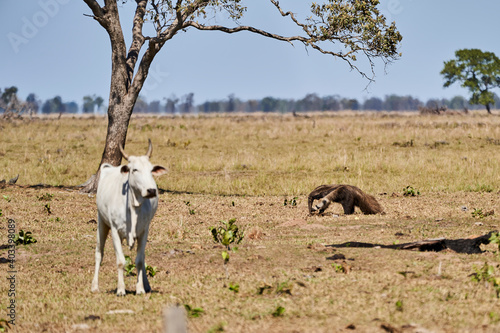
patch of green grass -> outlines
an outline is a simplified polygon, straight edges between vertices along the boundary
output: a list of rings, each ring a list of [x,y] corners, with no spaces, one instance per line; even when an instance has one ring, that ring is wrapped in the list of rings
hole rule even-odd
[[[37,243],[37,240],[32,236],[32,232],[30,231],[25,231],[21,229],[18,234],[17,233],[14,239],[16,245],[21,245],[19,244],[25,245],[34,244],[32,243]]]
[[[44,210],[49,216],[50,214],[51,216],[52,212],[51,208],[50,203],[48,203],[44,205]]]
[[[230,283],[228,289],[236,293],[240,292],[239,291],[239,287],[240,288],[239,284],[234,284]]]
[[[471,277],[472,281],[479,282],[485,281],[486,282],[490,283],[493,287],[496,293],[496,297],[500,299],[500,277],[496,277],[495,274],[495,269],[493,266],[489,265],[485,262],[485,263],[482,268],[479,269],[475,267],[474,266],[475,272]]]
[[[124,270],[126,274],[126,276],[134,276],[137,274],[134,272],[137,266],[133,262],[130,256],[126,255],[125,256],[125,261]],[[146,272],[150,277],[154,277],[158,272],[158,271],[157,267],[155,267],[151,266],[146,263],[145,264],[145,268]]]
[[[343,265],[335,263],[332,263],[332,267],[333,267],[336,273],[345,273],[345,269]]]
[[[494,187],[492,185],[488,184],[478,184],[474,185],[471,185],[467,186],[466,191],[469,192],[476,192],[483,193],[481,192],[490,193],[494,191]]]
[[[474,208],[472,212],[471,211],[471,216],[474,218],[479,218],[481,219],[489,216],[494,215],[494,211],[493,210],[489,211],[484,211],[482,208],[478,209]]]
[[[279,306],[272,312],[272,316],[275,317],[280,317],[284,316],[284,314],[286,310],[284,307],[280,306]]]
[[[188,317],[193,318],[197,318],[201,316],[201,315],[205,313],[205,310],[199,307],[192,307],[192,306],[188,304],[184,304],[187,314]]]
[[[285,281],[277,284],[276,289],[276,293],[279,294],[286,294],[291,295],[292,293],[292,286],[289,281]]]
[[[408,196],[412,197],[421,195],[419,190],[414,188],[411,186],[406,186],[403,190],[403,196]]]
[[[12,324],[11,326],[8,320],[2,318],[1,320],[0,318],[0,332],[8,332],[10,328],[11,329],[13,328]]]
[[[135,272],[134,271],[136,266],[135,265],[132,260],[130,256],[126,255],[125,256],[125,261],[124,270],[126,274],[126,276],[134,276],[135,274]]]
[[[403,310],[403,302],[402,300],[398,300],[398,302],[397,300],[395,304],[396,308],[396,311],[398,311],[402,312]]]
[[[225,331],[225,327],[227,324],[226,322],[222,322],[215,325],[208,330],[207,333],[212,333],[223,332]]]

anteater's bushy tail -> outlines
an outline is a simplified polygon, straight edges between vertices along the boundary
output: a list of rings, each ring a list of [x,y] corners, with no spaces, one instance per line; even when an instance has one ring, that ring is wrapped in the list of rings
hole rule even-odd
[[[361,211],[365,214],[375,214],[382,213],[383,209],[377,200],[372,195],[362,192],[361,193],[360,197],[358,200],[359,207]]]

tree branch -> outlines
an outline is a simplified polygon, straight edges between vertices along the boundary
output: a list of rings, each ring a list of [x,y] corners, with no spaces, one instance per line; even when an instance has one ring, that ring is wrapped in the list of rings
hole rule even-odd
[[[292,12],[288,11],[289,12],[284,12],[280,6],[279,3],[279,1],[274,0],[270,0],[273,5],[278,9],[280,13],[283,17],[290,16],[291,20],[297,25],[303,28],[304,31],[309,34],[309,30],[307,26],[307,25],[301,23],[297,20]]]
[[[144,21],[144,17],[146,12],[147,0],[136,0],[137,6],[134,17],[133,21],[132,36],[132,42],[129,49],[126,62],[128,75],[130,81],[133,76],[135,66],[138,59],[139,53],[145,41],[145,37],[143,36],[142,32]]]
[[[291,43],[294,41],[298,41],[302,42],[306,44],[308,43],[308,39],[304,37],[300,36],[285,37],[280,35],[275,34],[259,29],[255,28],[251,26],[240,26],[232,28],[216,25],[212,25],[208,26],[198,23],[194,21],[188,21],[183,24],[183,28],[187,28],[187,27],[191,26],[199,30],[215,30],[227,33],[229,34],[244,31],[248,31],[254,33],[259,34],[263,36]]]
[[[158,42],[149,41],[149,45],[147,49],[141,59],[139,66],[131,84],[130,83],[130,87],[128,96],[133,99],[134,99],[133,103],[135,104],[135,100],[138,96],[143,86],[148,75],[149,69],[153,60],[155,56],[160,50],[165,42],[156,43]]]
[[[103,10],[96,0],[83,0],[92,11],[94,15],[94,17],[102,17],[103,15]]]
[[[294,41],[302,42],[305,46],[309,46],[323,54],[325,54],[340,58],[348,63],[351,69],[355,70],[361,75],[370,81],[373,81],[373,78],[370,78],[355,65],[351,61],[348,57],[351,54],[355,52],[352,50],[346,53],[329,51],[324,49],[315,43],[316,42],[314,38],[309,38],[301,36],[295,36],[287,37],[275,34],[249,26],[240,26],[232,28],[216,25],[206,26],[193,21],[188,21],[184,23],[183,28],[186,28],[190,26],[199,30],[216,31],[224,32],[229,34],[243,31],[247,31],[278,40],[288,42],[293,45]],[[370,59],[370,65],[374,64]]]
[[[94,15],[85,15],[92,17],[101,24],[101,26],[105,27],[106,29],[104,18],[104,11],[102,7],[100,6],[96,0],[84,0],[84,1],[91,10],[93,14]]]

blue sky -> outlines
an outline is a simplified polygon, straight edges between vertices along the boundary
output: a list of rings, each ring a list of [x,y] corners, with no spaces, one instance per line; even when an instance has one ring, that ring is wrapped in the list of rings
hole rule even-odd
[[[457,84],[449,88],[443,88],[443,80],[439,73],[445,61],[453,58],[455,50],[463,48],[477,48],[500,55],[499,28],[500,1],[488,0],[381,0],[380,8],[390,22],[394,20],[403,37],[401,46],[402,58],[386,68],[377,62],[375,82],[367,86],[368,81],[349,68],[345,62],[304,48],[302,44],[292,45],[245,32],[231,35],[215,32],[202,32],[191,29],[169,41],[155,59],[141,96],[148,101],[161,100],[174,94],[180,96],[193,92],[196,103],[225,98],[232,93],[244,100],[269,96],[299,99],[312,92],[321,96],[336,95],[362,100],[372,97],[383,97],[388,94],[409,95],[425,101],[430,98],[449,98],[458,94],[468,97],[468,93]],[[21,98],[32,92],[43,100],[59,95],[65,102],[74,101],[81,104],[83,96],[95,94],[108,100],[111,64],[109,38],[97,22],[86,16],[90,11],[82,0],[44,0],[34,1],[0,0],[0,88],[17,85]],[[285,34],[296,34],[294,26],[280,16],[268,0],[246,0],[249,10],[242,23]],[[309,0],[280,0],[284,9],[307,15]],[[130,3],[123,6],[121,17],[125,33],[128,39],[133,8]],[[224,17],[219,15],[214,18],[219,25],[226,22]],[[360,59],[360,67],[366,66],[366,61]]]

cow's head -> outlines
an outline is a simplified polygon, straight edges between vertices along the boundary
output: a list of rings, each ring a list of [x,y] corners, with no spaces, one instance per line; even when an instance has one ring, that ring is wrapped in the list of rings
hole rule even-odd
[[[152,153],[152,144],[150,139],[149,142],[149,146],[146,155],[140,156],[130,156],[125,153],[122,146],[120,144],[119,148],[123,156],[128,162],[128,164],[121,167],[121,174],[128,174],[129,184],[134,196],[134,203],[139,206],[145,198],[152,198],[157,196],[157,187],[153,175],[158,176],[166,173],[166,169],[162,166],[158,165],[152,165],[149,160]]]

